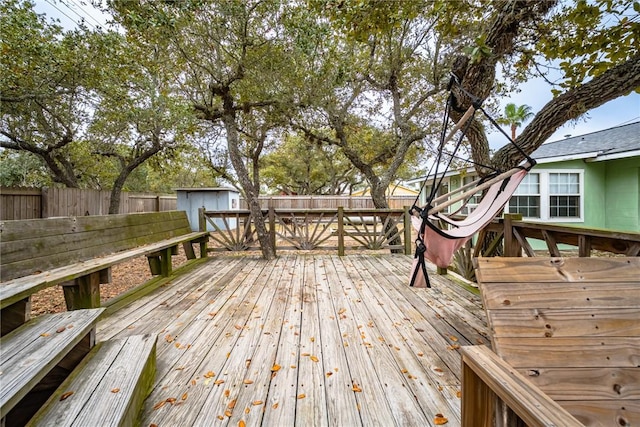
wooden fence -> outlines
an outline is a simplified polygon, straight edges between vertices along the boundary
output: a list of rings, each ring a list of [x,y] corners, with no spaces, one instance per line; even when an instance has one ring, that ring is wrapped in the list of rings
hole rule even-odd
[[[347,209],[375,209],[373,202],[370,196],[360,196],[338,195],[324,196],[294,195],[292,196],[263,196],[259,198],[262,209],[336,209],[340,207]],[[412,206],[415,200],[416,196],[410,195],[396,195],[388,197],[389,209],[402,209],[406,206]],[[246,201],[241,198],[240,203],[240,209],[244,210],[248,209]]]
[[[62,188],[35,189],[31,188],[11,188],[1,187],[0,192],[0,220],[8,220],[31,219],[67,216],[106,215],[109,207],[110,191],[103,191],[84,189]],[[175,210],[177,206],[177,196],[140,193],[132,193],[122,192],[119,213],[149,212]]]

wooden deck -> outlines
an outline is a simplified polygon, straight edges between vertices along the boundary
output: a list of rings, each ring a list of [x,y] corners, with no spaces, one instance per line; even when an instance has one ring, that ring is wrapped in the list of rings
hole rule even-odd
[[[166,286],[122,309],[99,324],[97,338],[101,340],[149,332],[159,334],[155,387],[145,405],[141,426],[256,426],[374,426],[417,426],[436,425],[436,419],[448,418],[447,426],[460,426],[460,345],[488,344],[485,317],[480,298],[439,276],[432,275],[433,289],[414,289],[407,286],[411,257],[400,255],[354,255],[344,256],[288,254],[269,262],[246,256],[222,256],[213,258]]]

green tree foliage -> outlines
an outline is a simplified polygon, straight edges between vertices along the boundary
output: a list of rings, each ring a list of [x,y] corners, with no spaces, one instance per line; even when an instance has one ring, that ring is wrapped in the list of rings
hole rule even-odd
[[[261,173],[264,178],[264,184],[272,191],[283,194],[318,195],[325,195],[350,193],[354,186],[361,181],[354,167],[335,146],[311,143],[300,135],[285,135],[283,144],[279,146],[272,152],[265,155],[261,162]]]
[[[93,77],[89,66],[92,52],[82,30],[64,33],[59,26],[47,23],[44,17],[36,15],[29,1],[10,0],[0,4],[0,50],[2,57],[0,64],[0,99],[2,103],[0,133],[0,146],[7,149],[25,151],[40,158],[50,171],[52,181],[71,187],[80,187],[81,173],[76,166],[77,160],[69,148],[71,144],[81,144],[83,130],[89,117],[92,100],[87,90]]]

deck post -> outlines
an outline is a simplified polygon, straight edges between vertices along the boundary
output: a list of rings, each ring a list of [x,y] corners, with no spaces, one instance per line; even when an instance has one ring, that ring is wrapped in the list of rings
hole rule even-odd
[[[198,207],[198,230],[201,231],[206,231],[206,222],[205,209],[204,207],[200,207],[199,209]]]
[[[522,248],[513,232],[513,221],[522,221],[522,214],[504,214],[504,257],[517,257],[521,256]]]
[[[345,256],[344,235],[344,207],[340,206],[338,208],[337,224],[338,228],[337,233],[338,231],[338,256]]]
[[[275,212],[275,208],[271,205],[268,210],[269,231],[269,235],[271,243],[273,248],[274,253],[274,257],[276,254],[276,227]]]
[[[411,255],[412,251],[412,247],[411,236],[412,236],[411,223],[410,206],[404,206],[404,213],[403,217],[404,223],[404,251],[405,255]]]

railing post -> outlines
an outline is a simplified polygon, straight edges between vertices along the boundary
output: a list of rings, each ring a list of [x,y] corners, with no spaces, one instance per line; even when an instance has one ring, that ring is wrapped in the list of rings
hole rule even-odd
[[[337,227],[338,225],[338,256],[345,256],[344,235],[344,209],[341,205],[338,208]]]
[[[522,220],[522,214],[504,214],[504,257],[517,257],[521,256],[522,251],[522,247],[518,241],[515,237],[513,231],[513,221],[518,221]]]
[[[276,229],[275,212],[275,208],[271,205],[268,210],[269,232],[270,240],[274,251],[274,255],[276,255]]]
[[[198,230],[201,231],[206,231],[206,225],[205,208],[201,206],[198,210]]]
[[[404,221],[404,245],[405,255],[411,255],[412,251],[412,238],[411,240],[412,232],[412,227],[410,211],[410,206],[404,206],[404,213],[403,217]]]

